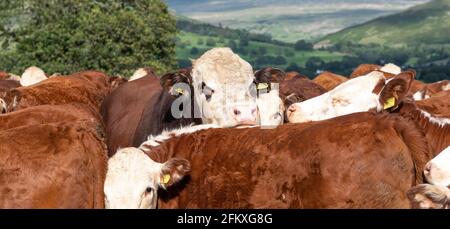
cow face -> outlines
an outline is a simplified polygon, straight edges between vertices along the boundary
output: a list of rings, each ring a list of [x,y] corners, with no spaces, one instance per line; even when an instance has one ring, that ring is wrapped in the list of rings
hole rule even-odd
[[[378,94],[374,90],[380,83],[384,83],[384,75],[380,72],[372,72],[367,75],[349,80],[341,84],[332,90],[319,96],[313,98],[300,103],[295,103],[290,106],[287,111],[287,115],[289,122],[297,123],[301,122],[316,121],[322,120],[357,112],[363,111],[367,111],[372,108],[379,107]]]
[[[408,198],[410,201],[412,208],[419,209],[448,209],[450,206],[450,190],[446,187],[439,186],[435,185],[425,184],[421,184],[410,189],[407,193]]]
[[[181,159],[173,158],[164,163],[158,163],[149,158],[144,152],[136,148],[127,148],[119,149],[115,155],[108,160],[108,169],[105,181],[104,189],[105,197],[105,207],[114,209],[133,208],[149,209],[157,207],[157,192],[160,187],[164,189],[180,181],[190,170],[190,164],[187,160]]]
[[[450,146],[447,148],[429,162],[426,164],[424,174],[427,181],[432,184],[436,185],[445,186],[445,187],[450,186]]]
[[[415,76],[415,72],[411,70],[403,72],[389,80],[385,80],[383,73],[378,71],[372,72],[367,75],[352,79],[340,85],[331,91],[309,100],[299,103],[292,104],[288,109],[287,114],[289,122],[303,122],[324,120],[352,113],[367,111],[371,109],[375,109],[379,112],[383,110],[393,111],[398,108],[399,103],[408,95]]]
[[[257,101],[257,105],[259,113],[260,125],[264,127],[277,126],[283,123],[284,119],[284,106],[282,100],[280,99],[278,89],[276,89],[275,85],[272,85],[272,89],[267,93],[261,93],[261,89]]]
[[[215,48],[205,53],[198,59],[193,62],[193,67],[192,74],[195,99],[201,110],[200,116],[205,124],[216,124],[222,126],[233,126],[241,124],[256,124],[258,113],[257,115],[256,97],[255,93],[251,93],[252,86],[254,89],[252,67],[246,62],[228,48]]]

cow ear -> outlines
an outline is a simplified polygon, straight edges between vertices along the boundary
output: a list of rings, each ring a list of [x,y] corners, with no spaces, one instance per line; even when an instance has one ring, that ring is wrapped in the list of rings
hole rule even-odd
[[[409,70],[404,72],[403,72],[389,80],[380,93],[379,100],[385,110],[395,110],[398,106],[401,101],[403,101],[410,91],[412,83],[414,80],[416,73],[414,70]]]
[[[172,158],[163,164],[163,165],[161,169],[160,178],[160,185],[164,188],[166,188],[182,180],[186,175],[190,173],[190,162],[185,159],[177,158]]]
[[[448,188],[435,185],[426,184],[422,184],[412,188],[407,192],[407,196],[410,201],[412,208],[421,209],[442,209],[448,207],[450,203],[450,192]]]

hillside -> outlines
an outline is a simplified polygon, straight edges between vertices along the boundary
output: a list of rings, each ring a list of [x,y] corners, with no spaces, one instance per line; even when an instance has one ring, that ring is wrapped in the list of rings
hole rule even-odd
[[[442,44],[450,44],[450,0],[433,0],[433,1],[413,7],[400,13],[375,19],[366,23],[348,28],[336,33],[326,36],[318,44],[332,44],[350,42],[360,44],[379,44],[391,46],[402,46],[408,44],[412,45],[421,44],[431,45]]]
[[[295,49],[295,45],[274,40],[270,36],[250,33],[244,30],[238,30],[214,26],[196,21],[182,16],[177,16],[177,25],[179,32],[177,36],[176,49],[177,57],[180,67],[190,66],[190,59],[198,58],[203,52],[214,47],[230,47],[241,56],[252,64],[256,68],[267,66],[272,66],[284,68],[294,65],[303,67],[310,58],[319,58],[325,62],[341,60],[344,54],[338,52],[311,50],[301,50]]]
[[[179,14],[187,16],[194,19],[212,24],[225,26],[236,29],[244,29],[254,33],[264,33],[269,34],[275,39],[293,43],[298,40],[303,39],[318,39],[327,34],[333,33],[350,26],[362,23],[378,17],[397,13],[412,6],[426,2],[427,0],[251,0],[229,0],[225,1],[207,0],[165,0],[170,8],[174,10]]]

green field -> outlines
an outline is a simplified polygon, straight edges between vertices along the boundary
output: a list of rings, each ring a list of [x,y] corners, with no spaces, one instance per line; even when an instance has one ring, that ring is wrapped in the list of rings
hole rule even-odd
[[[239,53],[239,51],[234,50],[243,58],[251,63],[255,61],[255,59],[261,56],[260,49],[266,50],[264,55],[271,56],[283,56],[286,60],[286,64],[271,65],[282,68],[286,68],[289,64],[294,63],[302,67],[310,57],[320,57],[324,62],[333,61],[337,61],[341,60],[344,54],[336,52],[322,51],[298,51],[293,48],[293,46],[284,46],[261,42],[249,41],[249,45],[245,47],[246,53]],[[178,35],[178,40],[176,49],[177,53],[177,59],[182,60],[186,60],[198,58],[202,53],[214,47],[229,47],[230,39],[207,36],[200,35],[188,32],[180,31]],[[215,46],[210,46],[206,45],[206,40],[211,39],[215,41]],[[190,53],[193,47],[198,48],[199,52],[197,53]],[[202,44],[198,44],[199,39],[203,41]],[[239,44],[238,40],[234,41]]]
[[[399,47],[408,45],[427,44],[425,45],[436,44],[450,44],[450,0],[435,0],[424,4],[413,7],[403,12],[389,16],[378,18],[363,24],[345,29],[341,31],[324,37],[321,42],[333,44],[347,42],[356,43],[366,45],[371,43],[375,44]]]

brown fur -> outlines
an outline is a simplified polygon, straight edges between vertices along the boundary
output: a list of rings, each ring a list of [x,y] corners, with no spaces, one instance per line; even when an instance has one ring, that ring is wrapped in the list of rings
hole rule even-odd
[[[286,76],[285,76],[284,80],[288,80],[296,78],[300,78],[309,79],[309,77],[300,73],[293,71],[289,71],[291,72],[286,72]]]
[[[351,74],[349,78],[351,79],[354,78],[361,76],[366,75],[371,72],[377,70],[378,70],[382,67],[381,66],[373,64],[361,64],[355,69],[354,70]]]
[[[313,79],[313,82],[321,86],[326,90],[329,91],[333,89],[342,83],[348,80],[346,77],[339,75],[326,71],[320,74]]]
[[[20,87],[9,91],[5,97],[5,101],[8,105],[8,111],[13,111],[27,108],[32,106],[45,105],[59,105],[73,103],[78,103],[85,104],[91,108],[98,111],[104,98],[110,91],[108,79],[106,75],[100,72],[92,71],[86,71],[73,74],[71,76],[50,78],[39,83],[28,87]],[[14,102],[16,99],[16,105]]]
[[[40,124],[52,123],[64,121],[69,122],[79,121],[83,120],[97,122],[99,126],[103,126],[100,115],[96,112],[90,109],[86,106],[81,104],[68,104],[66,105],[44,105],[31,107],[17,111],[1,115],[0,116],[0,131],[19,127],[24,126]]]
[[[441,118],[449,118],[450,120],[450,90],[446,90],[448,91],[443,91],[433,95],[433,96],[427,99],[418,101],[415,102],[419,108],[427,112],[432,114],[436,117]]]
[[[103,184],[105,179],[107,154],[105,146],[97,132],[98,128],[95,123],[83,121],[85,122],[67,122],[48,124],[40,124],[20,127],[3,131],[0,131],[0,140],[1,144],[0,151],[0,208],[104,208]]]
[[[421,154],[426,145],[411,147],[408,141],[418,144],[424,143],[420,139],[421,133],[409,126],[415,126],[397,116],[375,114],[366,112],[353,114],[319,122],[299,124],[286,124],[273,129],[250,128],[246,129],[212,129],[174,138],[151,150],[149,154],[152,159],[163,162],[172,157],[187,158],[191,163],[191,175],[181,187],[163,194],[159,206],[163,208],[169,207],[190,208],[409,208],[409,202],[405,194],[411,186],[420,182],[415,175],[415,167],[424,165],[427,160],[415,161],[416,154]]]

